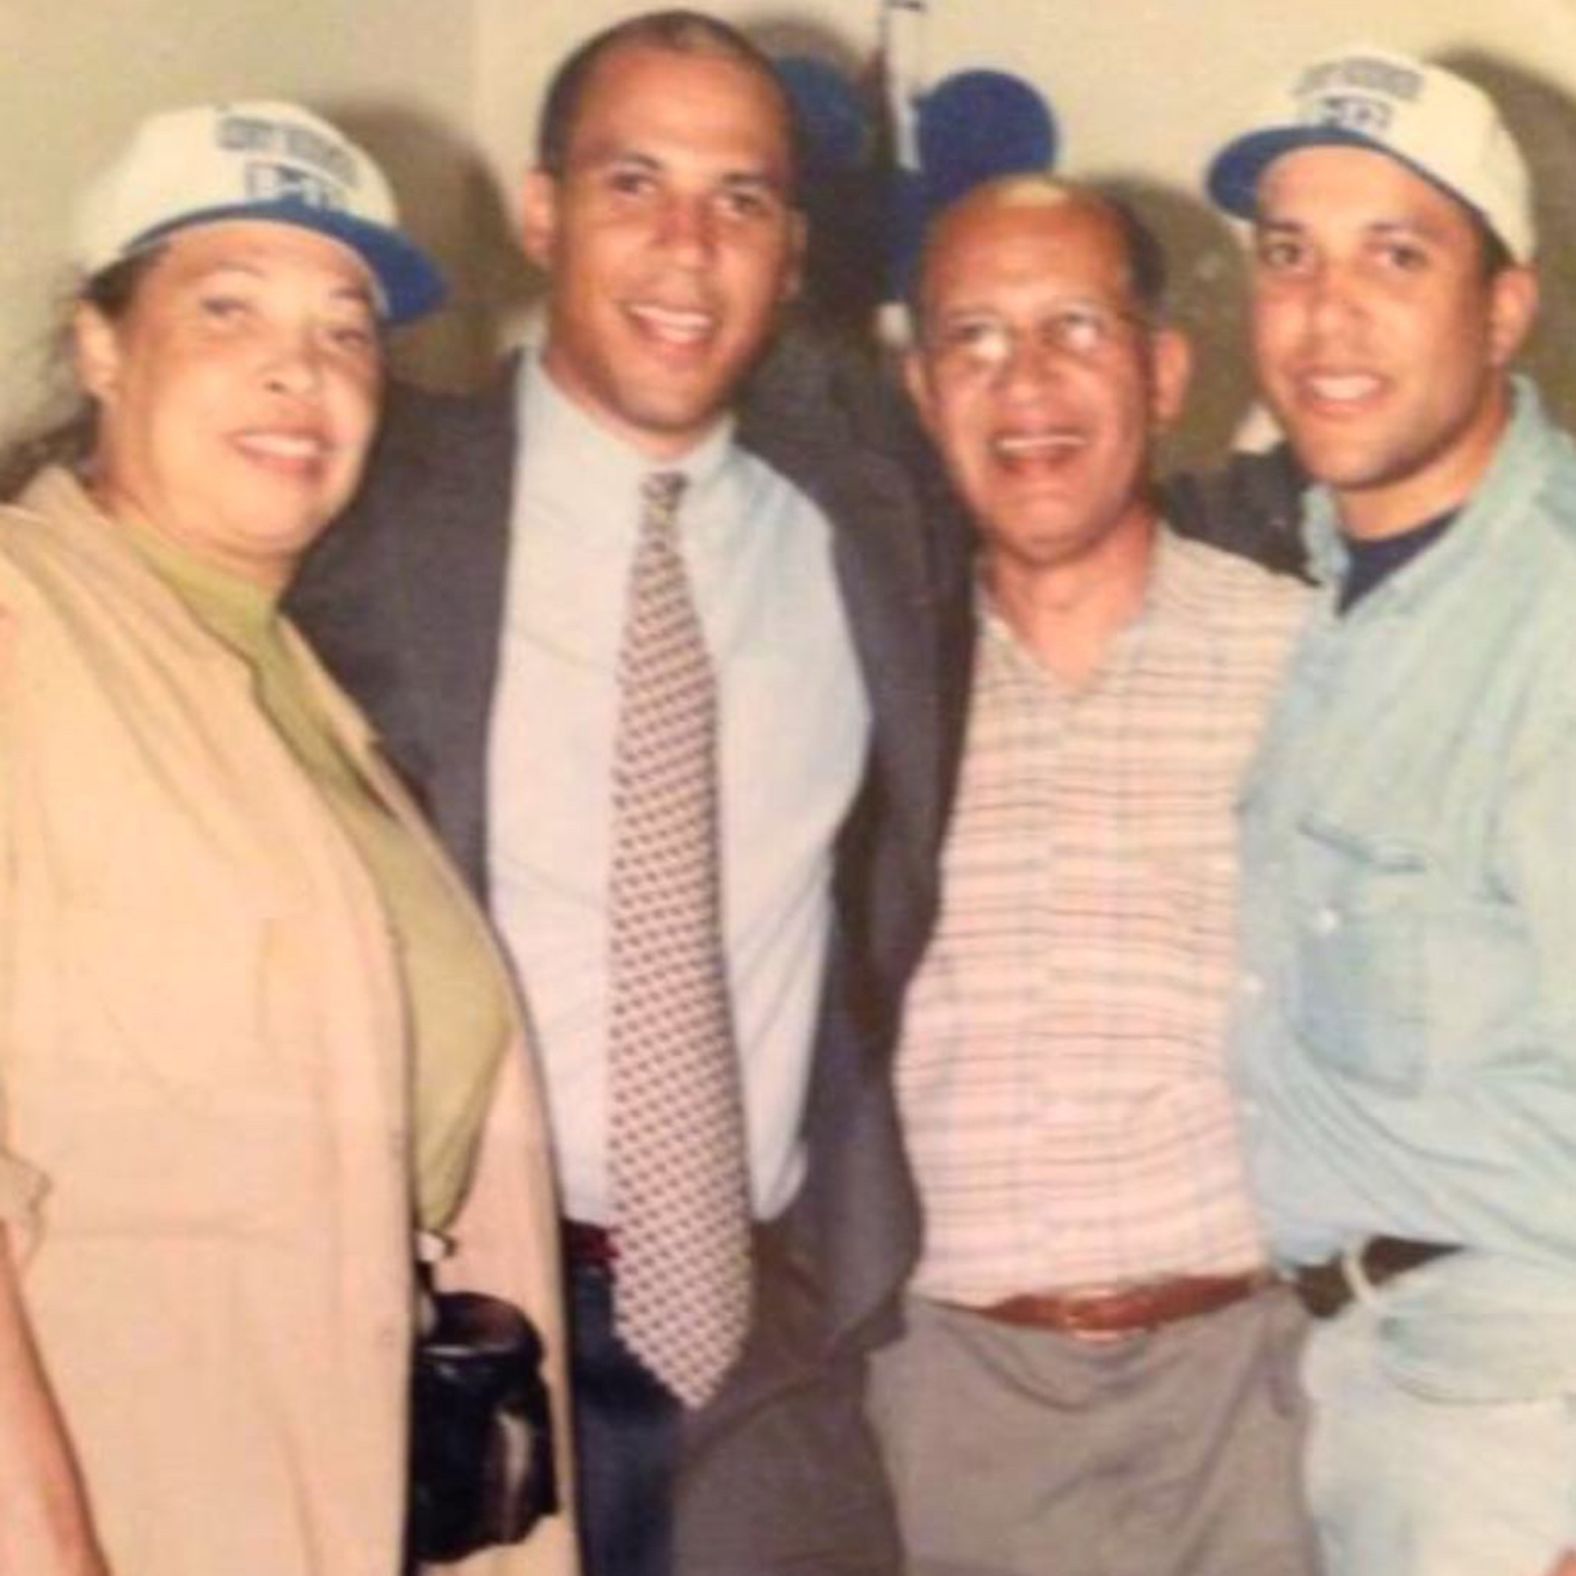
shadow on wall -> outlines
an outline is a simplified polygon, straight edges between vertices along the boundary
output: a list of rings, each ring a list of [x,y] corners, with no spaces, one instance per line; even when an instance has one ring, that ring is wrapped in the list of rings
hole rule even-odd
[[[863,57],[844,37],[787,13],[768,16],[750,25],[750,38],[776,61],[791,58],[817,61],[835,70],[868,118],[856,139],[860,156],[854,164],[804,170],[802,197],[809,221],[803,292],[806,307],[821,326],[857,342],[870,334],[892,270],[888,254],[891,226],[884,175],[891,157],[890,135],[881,115],[877,60]],[[873,353],[873,342],[858,347]]]
[[[371,154],[391,180],[399,199],[403,226],[440,264],[451,290],[446,308],[397,335],[391,359],[396,373],[426,387],[449,390],[473,388],[485,381],[502,352],[519,336],[519,325],[539,291],[539,282],[520,248],[515,194],[502,192],[494,175],[475,148],[437,121],[399,105],[349,101],[324,105],[323,113]]]
[[[1193,344],[1195,362],[1191,391],[1181,420],[1160,445],[1159,471],[1206,468],[1217,465],[1232,445],[1255,400],[1246,339],[1246,267],[1243,249],[1228,223],[1203,199],[1142,178],[1115,176],[1094,182],[1127,202],[1156,235],[1165,253],[1168,272],[1167,306],[1170,319],[1188,334]]]
[[[1576,431],[1576,366],[1569,349],[1576,340],[1576,177],[1576,104],[1566,90],[1498,57],[1469,49],[1440,55],[1440,61],[1487,91],[1497,101],[1531,168],[1536,204],[1541,300],[1539,318],[1520,362],[1539,384],[1558,422]]]

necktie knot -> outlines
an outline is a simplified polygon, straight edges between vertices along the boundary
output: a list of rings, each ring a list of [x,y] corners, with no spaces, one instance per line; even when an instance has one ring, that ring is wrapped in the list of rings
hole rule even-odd
[[[687,477],[681,471],[655,471],[647,474],[642,481],[641,495],[644,508],[643,521],[648,527],[669,533],[674,525],[681,499],[687,484]]]

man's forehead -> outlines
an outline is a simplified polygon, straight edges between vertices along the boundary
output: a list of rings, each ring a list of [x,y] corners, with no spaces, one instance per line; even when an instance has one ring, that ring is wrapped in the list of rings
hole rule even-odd
[[[157,270],[161,277],[179,283],[199,282],[219,272],[310,274],[325,287],[340,295],[357,295],[371,301],[376,297],[376,286],[369,268],[359,254],[345,242],[284,222],[240,218],[195,226],[175,232],[164,240]]]
[[[1011,194],[958,212],[939,226],[925,257],[924,286],[926,298],[1048,283],[1069,274],[1084,278],[1107,279],[1114,290],[1124,287],[1127,271],[1120,229],[1105,205],[1076,193],[1041,193],[1020,198]]]
[[[612,46],[592,67],[568,131],[566,151],[571,158],[606,157],[639,132],[642,139],[660,135],[690,141],[712,129],[730,132],[749,165],[787,172],[791,162],[792,134],[787,104],[772,82],[749,62],[719,49],[673,49],[637,39]]]
[[[1378,150],[1336,147],[1315,147],[1291,151],[1270,164],[1259,180],[1254,221],[1262,225],[1294,222],[1304,227],[1318,227],[1322,221],[1346,224],[1356,221],[1401,225],[1472,228],[1473,216],[1465,204],[1399,159]]]

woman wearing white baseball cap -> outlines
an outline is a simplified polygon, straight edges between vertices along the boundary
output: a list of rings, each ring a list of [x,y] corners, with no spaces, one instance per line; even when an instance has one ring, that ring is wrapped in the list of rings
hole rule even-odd
[[[403,1569],[415,1236],[451,1240],[438,1278],[513,1301],[542,1335],[553,1410],[563,1404],[556,1223],[540,1107],[511,985],[482,920],[355,712],[277,611],[294,566],[352,494],[376,423],[384,327],[417,317],[442,298],[437,270],[400,231],[386,180],[362,151],[317,117],[286,103],[240,103],[183,110],[148,120],[80,204],[74,247],[83,282],[73,321],[74,364],[90,409],[71,463],[45,465],[0,517],[0,1576],[396,1576]],[[518,1576],[573,1572],[573,1540],[562,1516],[547,1516],[522,1544],[489,1549],[465,1568]]]

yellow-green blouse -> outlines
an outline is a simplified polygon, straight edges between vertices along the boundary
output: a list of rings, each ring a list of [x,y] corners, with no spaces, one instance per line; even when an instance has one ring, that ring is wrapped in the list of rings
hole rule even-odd
[[[214,566],[143,526],[127,526],[139,551],[204,626],[251,667],[260,706],[317,787],[369,872],[385,909],[400,969],[409,1035],[415,1220],[426,1229],[441,1232],[461,1204],[509,1027],[507,988],[495,951],[455,879],[389,811],[356,769],[321,711],[286,640],[276,597],[264,587]]]

